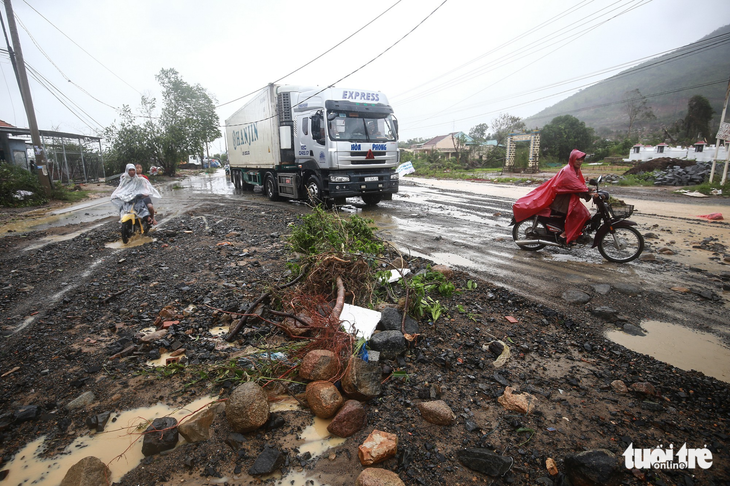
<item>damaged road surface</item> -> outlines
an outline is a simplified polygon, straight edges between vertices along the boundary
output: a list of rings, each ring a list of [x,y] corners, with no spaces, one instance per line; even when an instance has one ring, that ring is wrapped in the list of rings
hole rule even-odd
[[[102,222],[67,240],[39,242],[58,229],[5,233],[0,240],[0,312],[2,316],[0,445],[3,459],[0,475],[9,483],[59,484],[67,474],[98,474],[99,484],[139,485],[356,484],[602,484],[722,485],[730,482],[728,419],[729,390],[727,372],[692,371],[635,351],[606,337],[606,332],[652,335],[662,321],[708,332],[722,354],[727,337],[727,225],[693,219],[659,216],[641,211],[637,219],[655,258],[620,266],[603,262],[595,251],[576,255],[565,250],[520,251],[509,238],[510,195],[490,196],[403,183],[400,194],[371,211],[356,200],[339,211],[374,219],[383,237],[394,244],[378,254],[334,255],[291,286],[304,256],[290,252],[286,238],[311,210],[302,204],[272,203],[257,194],[232,194],[224,179],[215,197],[190,196],[194,202],[175,213],[165,209],[149,243],[118,248],[118,223]],[[368,345],[329,322],[346,304],[382,313]],[[370,297],[357,289],[371,263],[378,271],[407,267],[411,284],[374,285]],[[674,453],[662,468],[647,467],[640,456],[647,448]],[[402,304],[418,296],[420,314],[403,315]],[[697,460],[681,469],[678,451],[683,447]],[[225,336],[246,316],[243,328],[229,341]],[[271,298],[261,306],[251,306],[268,292]]]

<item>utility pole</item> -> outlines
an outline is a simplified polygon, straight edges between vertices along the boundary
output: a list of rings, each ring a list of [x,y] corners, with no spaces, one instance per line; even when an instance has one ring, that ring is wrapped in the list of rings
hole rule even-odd
[[[45,166],[45,156],[43,147],[41,141],[36,119],[29,85],[28,81],[20,43],[14,17],[11,0],[4,0],[8,24],[14,49],[15,61],[17,68],[17,76],[31,134],[31,138],[34,149],[35,157],[35,166]]]

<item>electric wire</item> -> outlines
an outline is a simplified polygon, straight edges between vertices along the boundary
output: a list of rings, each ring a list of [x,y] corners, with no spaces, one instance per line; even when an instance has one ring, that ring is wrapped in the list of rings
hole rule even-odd
[[[630,0],[628,4],[620,5],[606,12],[601,12],[625,1],[619,0],[571,23],[581,25],[581,30],[575,30],[572,25],[561,28],[541,38],[539,42],[535,42],[507,53],[496,59],[447,81],[418,94],[412,94],[406,98],[399,101],[400,106],[420,99],[424,96],[438,92],[499,69],[532,55],[536,54],[564,41],[564,43],[541,57],[544,58],[577,39],[586,32],[593,30],[609,21],[634,9],[649,4],[653,0],[640,0],[639,5],[629,6],[637,0]],[[483,91],[504,80],[529,66],[528,65],[504,77],[479,91]],[[594,25],[589,24],[597,21],[601,18],[622,8],[628,8],[613,16]],[[597,15],[595,19],[587,20]],[[457,105],[465,100],[460,100]],[[559,39],[567,35],[567,38]]]
[[[99,103],[115,110],[116,112],[117,108],[101,100],[94,96],[85,89],[70,79],[50,57],[35,39],[29,30],[24,24],[16,12],[15,18],[24,30],[36,47],[51,64],[55,67],[65,80]]]
[[[398,40],[382,51],[373,58],[358,68],[334,82],[325,87],[291,107],[292,109],[302,104],[343,80],[351,76],[367,66],[382,56],[402,41],[422,25],[427,20],[437,12],[448,0],[444,0],[439,5],[415,26]],[[245,123],[246,124],[255,123],[271,119],[279,115],[277,114],[258,120]],[[223,126],[240,126],[245,124],[233,124],[231,125],[220,125]]]
[[[600,83],[614,80],[640,72],[665,63],[673,62],[687,56],[711,49],[730,42],[730,33],[722,34],[700,41],[705,44],[692,49],[689,45],[663,52],[674,52],[676,55],[644,64],[625,71],[609,78],[591,82],[554,93],[544,97],[539,98],[498,110],[499,111],[524,105],[581,89]],[[605,70],[596,72],[592,74],[555,83],[514,95],[486,101],[450,113],[457,113],[460,111],[498,102],[510,100],[573,82],[577,80],[593,77],[612,70],[616,67],[612,67]],[[422,125],[416,125],[412,129],[426,127]],[[637,61],[631,61],[618,66],[620,66],[633,63]],[[653,58],[664,53],[660,53],[648,57]],[[421,120],[427,120],[433,118],[432,116]],[[495,112],[491,111],[486,114]],[[711,41],[712,43],[706,44]]]
[[[34,11],[42,18],[80,49],[105,69],[129,87],[142,96],[142,93],[118,75],[87,51],[80,45],[49,20],[34,7],[26,0],[23,0],[26,5],[27,5]]]
[[[335,45],[324,52],[303,65],[272,82],[274,84],[288,77],[313,63],[344,43],[345,42],[369,26],[392,9],[399,4],[403,0],[399,0],[363,26]],[[264,86],[237,98],[218,105],[214,108],[218,108],[229,104],[247,97],[260,91],[267,86]]]

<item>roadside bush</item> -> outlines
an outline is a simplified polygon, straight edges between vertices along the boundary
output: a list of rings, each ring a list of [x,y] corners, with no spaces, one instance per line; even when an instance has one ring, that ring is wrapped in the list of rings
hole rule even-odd
[[[41,205],[49,201],[48,200],[37,176],[22,168],[9,164],[4,163],[0,165],[0,205],[7,207],[21,207]]]
[[[325,211],[322,207],[318,206],[313,209],[311,213],[300,217],[300,222],[294,229],[288,239],[290,247],[295,252],[311,255],[329,252],[342,253],[360,253],[377,254],[383,251],[383,244],[377,239],[371,226],[372,221],[353,214],[348,218],[341,218],[338,214]]]
[[[620,186],[653,186],[656,176],[655,172],[644,172],[646,173],[624,175],[619,181],[618,184]]]

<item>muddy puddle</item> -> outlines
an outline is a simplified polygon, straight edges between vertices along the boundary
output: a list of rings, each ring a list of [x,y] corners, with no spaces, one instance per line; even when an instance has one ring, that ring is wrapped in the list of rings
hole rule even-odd
[[[679,325],[657,321],[643,321],[640,326],[646,331],[646,336],[635,336],[619,331],[608,331],[605,336],[612,341],[636,352],[649,355],[659,360],[684,370],[696,370],[725,382],[730,382],[730,348],[724,346],[720,340],[712,334],[695,331]]]
[[[141,432],[146,428],[148,421],[165,416],[172,416],[179,420],[216,400],[213,396],[196,400],[182,409],[174,409],[161,404],[152,407],[140,408],[113,414],[102,433],[94,433],[77,438],[66,449],[52,457],[43,457],[45,437],[40,437],[18,452],[12,460],[3,467],[10,472],[4,482],[10,485],[31,484],[41,486],[55,486],[61,483],[68,469],[87,456],[96,456],[110,468],[112,475],[112,482],[120,480],[124,474],[135,468],[143,460]],[[181,436],[178,446],[184,442]]]

